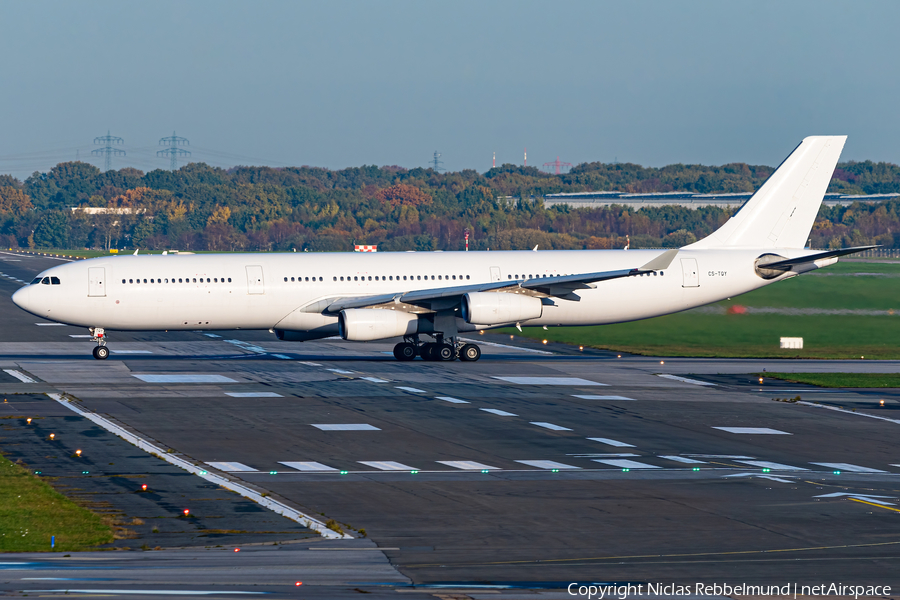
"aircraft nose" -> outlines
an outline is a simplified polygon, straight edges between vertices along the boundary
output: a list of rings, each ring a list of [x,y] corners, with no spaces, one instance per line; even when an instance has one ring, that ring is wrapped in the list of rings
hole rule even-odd
[[[31,286],[27,286],[18,290],[12,295],[12,299],[15,304],[21,308],[29,312],[34,312],[31,299],[32,293]]]

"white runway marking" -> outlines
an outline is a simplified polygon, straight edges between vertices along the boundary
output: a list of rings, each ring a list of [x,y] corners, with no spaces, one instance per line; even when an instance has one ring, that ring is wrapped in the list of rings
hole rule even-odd
[[[681,382],[695,385],[706,386],[716,386],[716,384],[683,377],[669,374],[658,374],[658,376],[664,378]]]
[[[579,386],[606,386],[607,384],[600,383],[587,380],[581,378],[567,377],[505,377],[495,376],[492,378],[515,384],[524,385],[556,385]]]
[[[224,340],[225,342],[230,343],[242,349],[259,354],[265,354],[268,352],[263,348],[251,343],[240,340],[227,339],[229,340]]]
[[[570,456],[582,458],[622,458],[639,457],[640,455],[632,453],[579,453],[577,454],[568,454],[565,456]]]
[[[148,350],[111,350],[111,353],[116,354],[153,354],[153,352]]]
[[[322,366],[321,364],[307,361],[298,361],[299,364],[303,364],[309,366],[318,367]]]
[[[573,395],[573,397],[588,400],[604,400],[627,401],[634,401],[634,399],[622,396],[612,395]]]
[[[480,340],[464,338],[460,338],[461,341],[494,347],[507,348],[526,352],[549,355],[554,353],[547,351],[527,348],[519,347]]]
[[[375,383],[386,383],[389,381],[387,380],[386,380],[374,377],[362,377],[359,379]]]
[[[834,463],[812,462],[812,464],[842,471],[864,473],[885,473],[886,471],[877,469],[859,466],[847,463]]]
[[[311,424],[312,426],[324,431],[380,431],[380,429],[369,424]]]
[[[697,454],[688,454],[687,456],[700,458],[731,459],[753,459],[756,458],[752,456],[738,455],[719,455]]]
[[[11,369],[4,369],[3,371],[24,383],[36,383],[36,381],[30,377],[19,371]]]
[[[333,372],[337,374],[353,374],[353,371],[343,370],[344,369],[330,368],[326,368],[326,370]]]
[[[572,429],[546,422],[529,422],[534,425],[556,431],[572,431]]]
[[[360,463],[371,467],[377,469],[385,471],[408,471],[419,470],[413,467],[394,461],[357,461]]]
[[[496,415],[501,416],[512,416],[514,417],[519,415],[498,409],[485,408],[481,408],[480,410],[486,412]]]
[[[669,455],[661,455],[658,457],[665,459],[686,464],[708,464],[704,461],[687,458],[681,456]]]
[[[587,438],[588,440],[595,441],[600,443],[617,447],[636,447],[630,444],[607,438],[593,437],[591,438]]]
[[[59,323],[34,323],[38,326],[66,326],[65,324]]]
[[[221,375],[207,374],[136,374],[132,373],[132,376],[147,383],[236,383],[236,380]]]
[[[281,359],[290,360],[292,357],[282,354],[272,354],[273,357]]]
[[[793,435],[789,433],[769,428],[747,427],[714,427],[712,428],[736,434],[753,434],[776,435]]]
[[[620,468],[637,469],[645,469],[662,468],[660,467],[625,459],[592,459],[593,462],[601,463]]]
[[[806,471],[808,469],[766,461],[754,460],[738,460],[737,462],[758,467],[779,470],[795,470]]]
[[[222,336],[215,334],[209,333],[205,333],[202,335],[212,338],[221,338]]]
[[[473,461],[436,461],[436,462],[455,468],[463,470],[500,470],[498,468]]]
[[[440,397],[436,397],[436,399],[458,404],[465,403],[469,403],[469,401],[462,400],[451,397],[446,396],[442,396]]]
[[[198,596],[223,594],[234,595],[255,595],[267,593],[268,592],[238,591],[220,591],[216,590],[212,591],[192,590],[169,590],[149,589],[145,590],[133,589],[73,589],[44,590],[34,590],[35,592],[54,593],[77,594],[102,595],[104,596],[113,595],[177,595]]]
[[[414,393],[426,393],[426,391],[417,388],[401,386],[395,386],[396,389],[399,389],[407,392]]]
[[[205,463],[218,470],[226,472],[255,472],[258,470],[256,469],[238,462],[207,462]]]
[[[580,469],[580,467],[565,464],[554,461],[546,460],[516,460],[515,462],[542,469]]]
[[[301,471],[312,471],[329,472],[338,471],[338,469],[313,461],[279,461],[279,463],[293,469]]]
[[[84,339],[85,338],[89,339],[93,338],[93,336],[89,334],[70,334],[69,337],[72,338],[80,338]]]
[[[238,398],[278,398],[283,397],[282,395],[274,392],[268,392],[265,391],[261,392],[226,392],[226,395],[231,397]]]

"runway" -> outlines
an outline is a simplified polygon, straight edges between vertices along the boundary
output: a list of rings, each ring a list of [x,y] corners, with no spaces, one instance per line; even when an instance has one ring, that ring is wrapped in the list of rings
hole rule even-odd
[[[465,590],[472,597],[491,591],[486,597],[514,597],[519,588],[538,588],[546,598],[572,581],[806,583],[829,581],[899,586],[900,519],[900,395],[895,391],[825,390],[757,377],[762,371],[835,371],[898,372],[898,362],[663,359],[585,350],[495,334],[476,336],[485,353],[478,363],[398,363],[389,355],[393,343],[281,342],[267,332],[110,333],[111,359],[95,362],[84,329],[46,324],[11,305],[11,292],[55,260],[28,255],[0,254],[0,387],[7,399],[2,408],[0,450],[70,487],[99,495],[118,511],[129,535],[112,546],[161,550],[32,557],[0,555],[3,590],[127,589],[296,592],[304,580],[303,596],[371,593],[396,596],[395,590]],[[83,582],[50,585],[30,572],[90,558],[78,567]],[[196,579],[174,567],[163,579],[153,562],[188,559],[229,576]],[[116,436],[115,426],[170,460],[166,462]],[[280,516],[259,502],[271,501],[311,520]],[[153,497],[132,493],[143,481],[158,491]],[[339,539],[322,539],[315,529],[333,519],[327,534]],[[85,450],[81,463],[70,457],[76,446]],[[222,482],[247,491],[243,496],[221,487]],[[270,571],[255,569],[253,561],[273,565]],[[178,520],[188,504],[195,516]],[[118,560],[128,567],[109,575]],[[801,402],[774,401],[800,395]]]

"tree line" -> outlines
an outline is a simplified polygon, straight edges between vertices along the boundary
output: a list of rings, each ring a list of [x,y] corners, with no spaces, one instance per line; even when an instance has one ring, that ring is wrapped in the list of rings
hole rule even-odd
[[[613,190],[637,193],[681,191],[700,193],[753,192],[775,169],[738,163],[719,166],[675,164],[656,169],[628,163],[584,163],[561,175],[509,164],[486,171],[437,172],[432,169],[366,166],[334,170],[306,166],[286,168],[254,167],[217,168],[194,162],[175,171],[155,170],[147,173],[131,168],[103,172],[84,162],[66,162],[22,180],[0,174],[0,245],[10,247],[53,248],[125,248],[236,251],[347,251],[355,244],[378,244],[381,251],[462,250],[466,231],[470,232],[470,249],[563,249],[624,247],[627,235],[632,247],[677,247],[706,236],[731,216],[730,210],[707,206],[696,210],[672,206],[637,209],[620,206],[597,208],[544,207],[542,198],[545,194]],[[821,209],[811,235],[814,248],[874,244],[900,248],[900,201],[892,201]],[[867,161],[840,163],[828,191],[849,194],[900,193],[900,166]]]

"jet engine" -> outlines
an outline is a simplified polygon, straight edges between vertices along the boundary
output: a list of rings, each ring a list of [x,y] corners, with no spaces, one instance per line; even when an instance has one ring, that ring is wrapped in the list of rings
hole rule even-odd
[[[415,334],[417,330],[418,315],[387,309],[347,309],[340,312],[339,317],[339,331],[342,338],[349,341],[368,341]]]
[[[473,292],[463,295],[461,312],[463,319],[470,324],[491,325],[495,324],[520,322],[541,317],[542,313],[542,303],[539,298],[518,294],[499,292],[494,293],[486,292]]]

